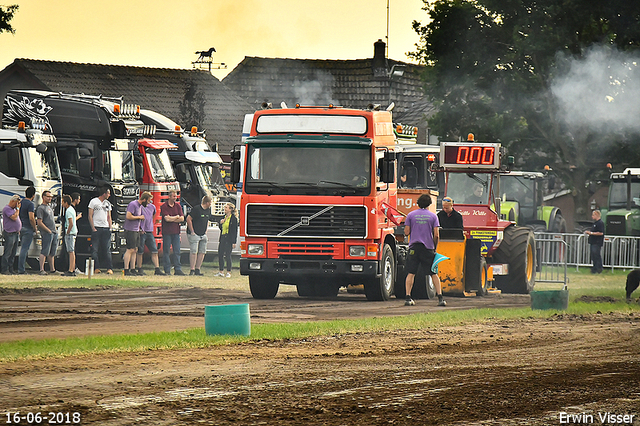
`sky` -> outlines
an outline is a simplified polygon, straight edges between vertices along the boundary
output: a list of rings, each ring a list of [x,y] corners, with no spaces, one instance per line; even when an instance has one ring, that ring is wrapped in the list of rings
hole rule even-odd
[[[0,0],[1,5],[19,4],[19,9],[11,22],[16,34],[0,33],[0,71],[18,58],[149,67],[189,69],[197,58],[195,52],[215,47],[214,63],[225,63],[228,68],[213,71],[213,75],[221,79],[240,63],[245,56],[316,59],[360,59],[373,57],[373,42],[387,37],[387,0],[182,0],[178,1],[162,0]],[[389,0],[389,58],[410,62],[405,53],[416,50],[419,37],[412,28],[413,19],[426,24],[427,17],[422,0]]]

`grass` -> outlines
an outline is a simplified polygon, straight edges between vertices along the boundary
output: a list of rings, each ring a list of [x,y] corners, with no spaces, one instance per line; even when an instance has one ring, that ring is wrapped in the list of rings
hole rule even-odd
[[[516,318],[548,318],[559,311],[535,311],[528,308],[507,308],[499,309],[446,310],[432,313],[394,317],[274,324],[253,324],[250,336],[207,336],[203,327],[183,331],[101,336],[61,339],[27,340],[0,344],[0,363],[19,359],[59,357],[87,354],[175,349],[201,348],[249,341],[295,339],[350,333],[439,327]],[[626,304],[624,288],[627,271],[606,272],[600,275],[592,275],[585,269],[578,271],[569,271],[570,305],[566,313],[580,315],[584,314],[618,312],[634,314],[640,313],[640,304]],[[237,270],[233,279],[211,279],[217,268],[203,268],[208,277],[201,278],[191,277],[187,280],[170,277],[130,277],[114,276],[107,278],[96,278],[92,280],[50,277],[44,277],[51,288],[62,288],[68,286],[124,286],[135,287],[165,284],[171,286],[217,286],[238,286],[248,290],[247,279],[238,275]],[[610,303],[599,302],[589,303],[580,300],[582,296],[615,298],[616,302]],[[538,283],[535,290],[559,289],[561,285],[554,283]],[[0,286],[7,287],[7,283],[0,281]]]

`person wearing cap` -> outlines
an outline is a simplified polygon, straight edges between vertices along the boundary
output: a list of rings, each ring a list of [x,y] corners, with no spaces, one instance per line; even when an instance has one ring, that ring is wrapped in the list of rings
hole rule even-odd
[[[452,198],[448,196],[443,198],[442,203],[442,209],[437,215],[440,223],[440,227],[444,229],[464,229],[463,220],[462,215],[453,208],[453,202]]]
[[[2,217],[4,245],[4,251],[1,262],[1,274],[14,274],[14,261],[17,251],[19,235],[22,225],[19,215],[21,197],[17,194],[12,196],[8,204],[2,209]]]

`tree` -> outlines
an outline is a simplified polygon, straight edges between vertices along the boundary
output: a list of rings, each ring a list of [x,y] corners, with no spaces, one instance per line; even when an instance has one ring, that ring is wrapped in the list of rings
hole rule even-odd
[[[193,81],[190,80],[185,82],[186,87],[183,99],[179,103],[180,121],[188,130],[192,125],[202,129],[206,113],[205,112],[206,99],[204,93],[199,89],[197,84]]]
[[[640,43],[640,3],[621,0],[598,2],[587,0],[437,0],[433,2],[423,0],[430,19],[426,26],[414,20],[413,26],[420,36],[420,42],[410,55],[427,66],[424,76],[426,93],[440,108],[430,122],[431,131],[447,141],[474,132],[477,140],[501,141],[520,161],[519,165],[536,170],[549,163],[574,192],[579,212],[586,214],[588,180],[602,178],[606,173],[605,162],[619,160],[616,153],[627,161],[632,142],[637,141],[640,131],[632,121],[621,122],[618,118],[635,89],[634,82],[640,80],[639,61],[634,60]],[[585,72],[594,68],[604,70],[599,74]],[[640,109],[632,102],[633,111],[640,114]],[[640,160],[640,153],[635,152],[635,160]]]
[[[11,26],[10,22],[14,16],[17,11],[19,7],[18,5],[4,6],[0,6],[0,33],[4,32],[8,32],[14,34],[16,30]]]

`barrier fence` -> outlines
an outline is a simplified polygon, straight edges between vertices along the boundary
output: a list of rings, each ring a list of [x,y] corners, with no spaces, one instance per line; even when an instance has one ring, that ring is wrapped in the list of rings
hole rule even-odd
[[[577,268],[592,266],[590,255],[590,246],[588,242],[588,235],[582,234],[535,233],[537,253],[541,256],[537,266],[551,265],[562,260],[559,256],[564,256],[568,266]],[[603,268],[608,269],[633,269],[640,268],[640,237],[618,236],[605,236],[602,250]],[[560,240],[566,248],[566,253],[560,251]]]

